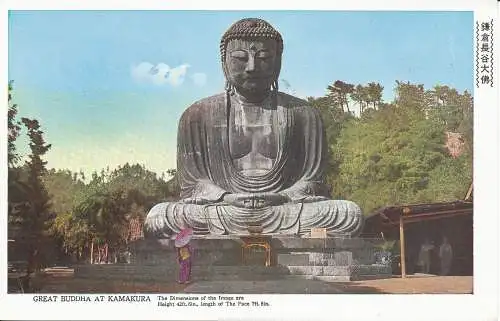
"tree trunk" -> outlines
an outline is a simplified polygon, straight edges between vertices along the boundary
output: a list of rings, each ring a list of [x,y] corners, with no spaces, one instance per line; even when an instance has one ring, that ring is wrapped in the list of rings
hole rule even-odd
[[[94,248],[94,243],[92,239],[91,243],[90,252],[90,264],[93,264]]]
[[[26,271],[26,277],[29,278],[34,271],[35,263],[35,250],[33,245],[31,243],[29,246],[27,262]]]

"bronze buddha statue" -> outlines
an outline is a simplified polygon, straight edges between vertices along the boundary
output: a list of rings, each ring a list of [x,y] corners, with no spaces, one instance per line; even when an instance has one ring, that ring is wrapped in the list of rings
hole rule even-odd
[[[310,233],[311,228],[326,228],[328,235],[356,236],[362,230],[363,218],[360,207],[350,201],[329,199],[329,190],[324,182],[324,174],[328,153],[326,138],[319,112],[300,99],[278,91],[278,77],[280,72],[283,47],[282,36],[268,23],[262,19],[248,18],[236,22],[223,35],[220,46],[223,70],[226,78],[226,89],[224,93],[200,100],[188,108],[181,117],[178,130],[177,168],[182,201],[157,204],[151,209],[145,223],[146,232],[161,237],[169,237],[177,233],[184,226],[189,226],[198,235],[249,235],[249,227],[259,227],[262,234],[270,235],[275,234],[304,236]]]

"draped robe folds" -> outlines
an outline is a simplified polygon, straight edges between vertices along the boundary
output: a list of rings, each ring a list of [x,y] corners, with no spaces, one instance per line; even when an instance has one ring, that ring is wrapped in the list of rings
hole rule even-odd
[[[197,235],[216,234],[228,234],[247,235],[249,225],[258,225],[262,227],[262,234],[280,234],[303,235],[309,233],[311,228],[326,228],[329,235],[358,235],[362,227],[363,218],[359,207],[353,202],[341,200],[330,200],[328,188],[323,182],[328,150],[321,118],[316,109],[306,106],[306,102],[287,94],[279,93],[277,98],[276,119],[274,128],[279,131],[276,141],[278,153],[271,169],[262,175],[248,176],[242,174],[235,166],[231,157],[228,135],[232,110],[228,110],[224,94],[206,98],[194,104],[185,111],[179,123],[177,161],[178,177],[181,188],[181,202],[161,203],[152,208],[147,217],[145,226],[146,231],[160,237],[169,237],[177,233],[184,227],[191,227]],[[237,207],[223,202],[223,196],[228,193],[267,193],[285,194],[291,202],[278,205],[254,209]]]

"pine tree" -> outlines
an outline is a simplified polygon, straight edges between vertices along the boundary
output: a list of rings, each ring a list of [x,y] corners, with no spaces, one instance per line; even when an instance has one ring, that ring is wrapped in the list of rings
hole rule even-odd
[[[18,213],[18,221],[20,228],[20,234],[24,240],[27,250],[27,277],[39,268],[46,248],[48,224],[51,217],[49,210],[50,206],[50,198],[42,181],[42,177],[46,170],[46,162],[42,158],[46,153],[50,149],[51,145],[46,143],[38,121],[27,118],[22,118],[21,120],[27,130],[30,141],[29,145],[31,152],[25,166],[27,173],[26,185],[28,189],[26,197],[26,207]]]

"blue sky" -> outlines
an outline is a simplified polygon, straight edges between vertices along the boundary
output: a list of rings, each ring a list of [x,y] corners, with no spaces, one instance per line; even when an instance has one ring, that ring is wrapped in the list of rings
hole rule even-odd
[[[177,122],[183,110],[196,100],[222,91],[224,82],[219,55],[219,38],[233,22],[244,17],[260,17],[266,19],[282,33],[285,47],[281,77],[290,87],[281,82],[281,89],[302,97],[323,95],[328,85],[338,79],[356,84],[376,81],[384,85],[384,98],[391,101],[395,80],[423,83],[427,89],[437,84],[446,84],[459,90],[473,92],[473,14],[468,12],[408,12],[276,11],[272,12],[238,11],[11,11],[9,15],[9,79],[14,80],[14,100],[19,106],[21,115],[39,119],[46,134],[46,140],[54,146],[47,155],[48,166],[88,172],[129,162],[138,162],[159,173],[175,166]],[[158,72],[156,78],[143,71],[156,66]]]

